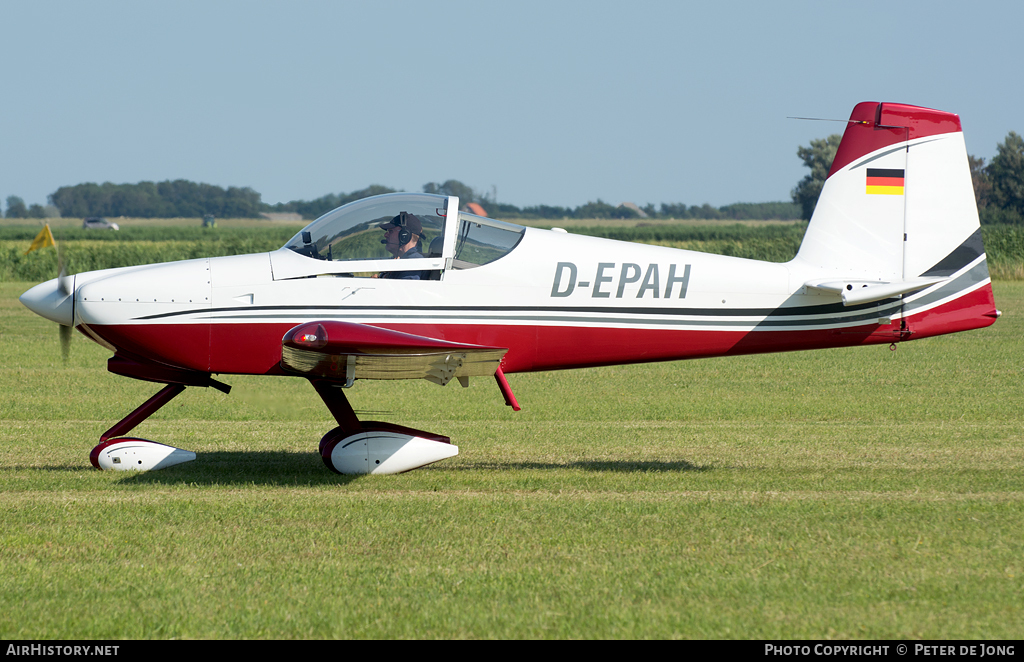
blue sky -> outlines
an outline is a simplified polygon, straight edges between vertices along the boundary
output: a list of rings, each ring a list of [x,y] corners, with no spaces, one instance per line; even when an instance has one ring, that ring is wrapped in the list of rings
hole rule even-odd
[[[704,204],[785,200],[806,170],[796,155],[797,146],[842,130],[844,124],[786,119],[793,116],[845,119],[856,102],[871,100],[917,104],[960,113],[970,153],[990,159],[1010,129],[1024,134],[1024,108],[1019,31],[1024,21],[1024,2],[679,2],[529,1],[333,2],[321,1],[83,2],[0,0],[0,201],[13,194],[40,205],[60,186],[89,182],[129,183],[175,179],[254,188],[270,203],[356,190],[375,183],[417,192],[424,183],[454,178],[515,205],[581,205],[588,201]]]

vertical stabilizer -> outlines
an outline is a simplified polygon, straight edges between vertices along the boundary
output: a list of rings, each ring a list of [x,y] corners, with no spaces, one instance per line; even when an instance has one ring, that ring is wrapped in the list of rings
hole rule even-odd
[[[891,291],[901,291],[899,284],[931,279],[937,284],[902,295],[904,329],[917,337],[985,326],[995,321],[995,311],[960,118],[952,113],[901,104],[866,102],[855,106],[794,264],[822,279],[854,279],[892,284]]]

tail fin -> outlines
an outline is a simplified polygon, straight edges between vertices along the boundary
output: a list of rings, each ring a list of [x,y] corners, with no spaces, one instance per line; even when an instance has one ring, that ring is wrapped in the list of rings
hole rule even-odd
[[[959,117],[951,113],[900,104],[865,102],[855,106],[796,259],[817,274],[808,286],[843,292],[846,305],[902,296],[903,335],[918,337],[987,326],[999,315],[995,310],[966,150]]]

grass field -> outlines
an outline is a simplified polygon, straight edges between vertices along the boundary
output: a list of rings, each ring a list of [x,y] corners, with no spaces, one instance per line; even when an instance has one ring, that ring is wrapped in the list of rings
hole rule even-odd
[[[420,383],[359,382],[349,393],[355,407],[373,417],[451,435],[461,455],[403,476],[340,477],[328,472],[315,452],[318,439],[334,423],[310,386],[300,379],[223,377],[235,390],[189,389],[133,433],[196,451],[198,461],[144,475],[93,471],[87,457],[100,434],[158,388],[105,372],[106,351],[76,333],[68,366],[61,365],[56,326],[29,313],[16,299],[31,283],[0,283],[0,637],[8,639],[149,638],[959,638],[1020,639],[1024,634],[1024,379],[1024,282],[997,282],[994,291],[1003,316],[989,329],[901,344],[894,353],[885,346],[509,376],[524,411],[507,409],[491,380],[478,380],[469,389]]]

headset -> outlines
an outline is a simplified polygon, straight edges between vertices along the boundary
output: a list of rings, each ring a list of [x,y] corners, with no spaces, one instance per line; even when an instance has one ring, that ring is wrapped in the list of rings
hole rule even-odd
[[[403,246],[410,241],[412,235],[411,231],[407,228],[407,218],[408,212],[403,211],[390,222],[395,224],[399,229],[398,239],[399,241],[399,246]],[[380,243],[385,244],[387,243],[387,239],[382,239]]]
[[[403,246],[410,241],[412,234],[407,227],[407,211],[401,211],[398,217],[399,235],[399,245]]]

